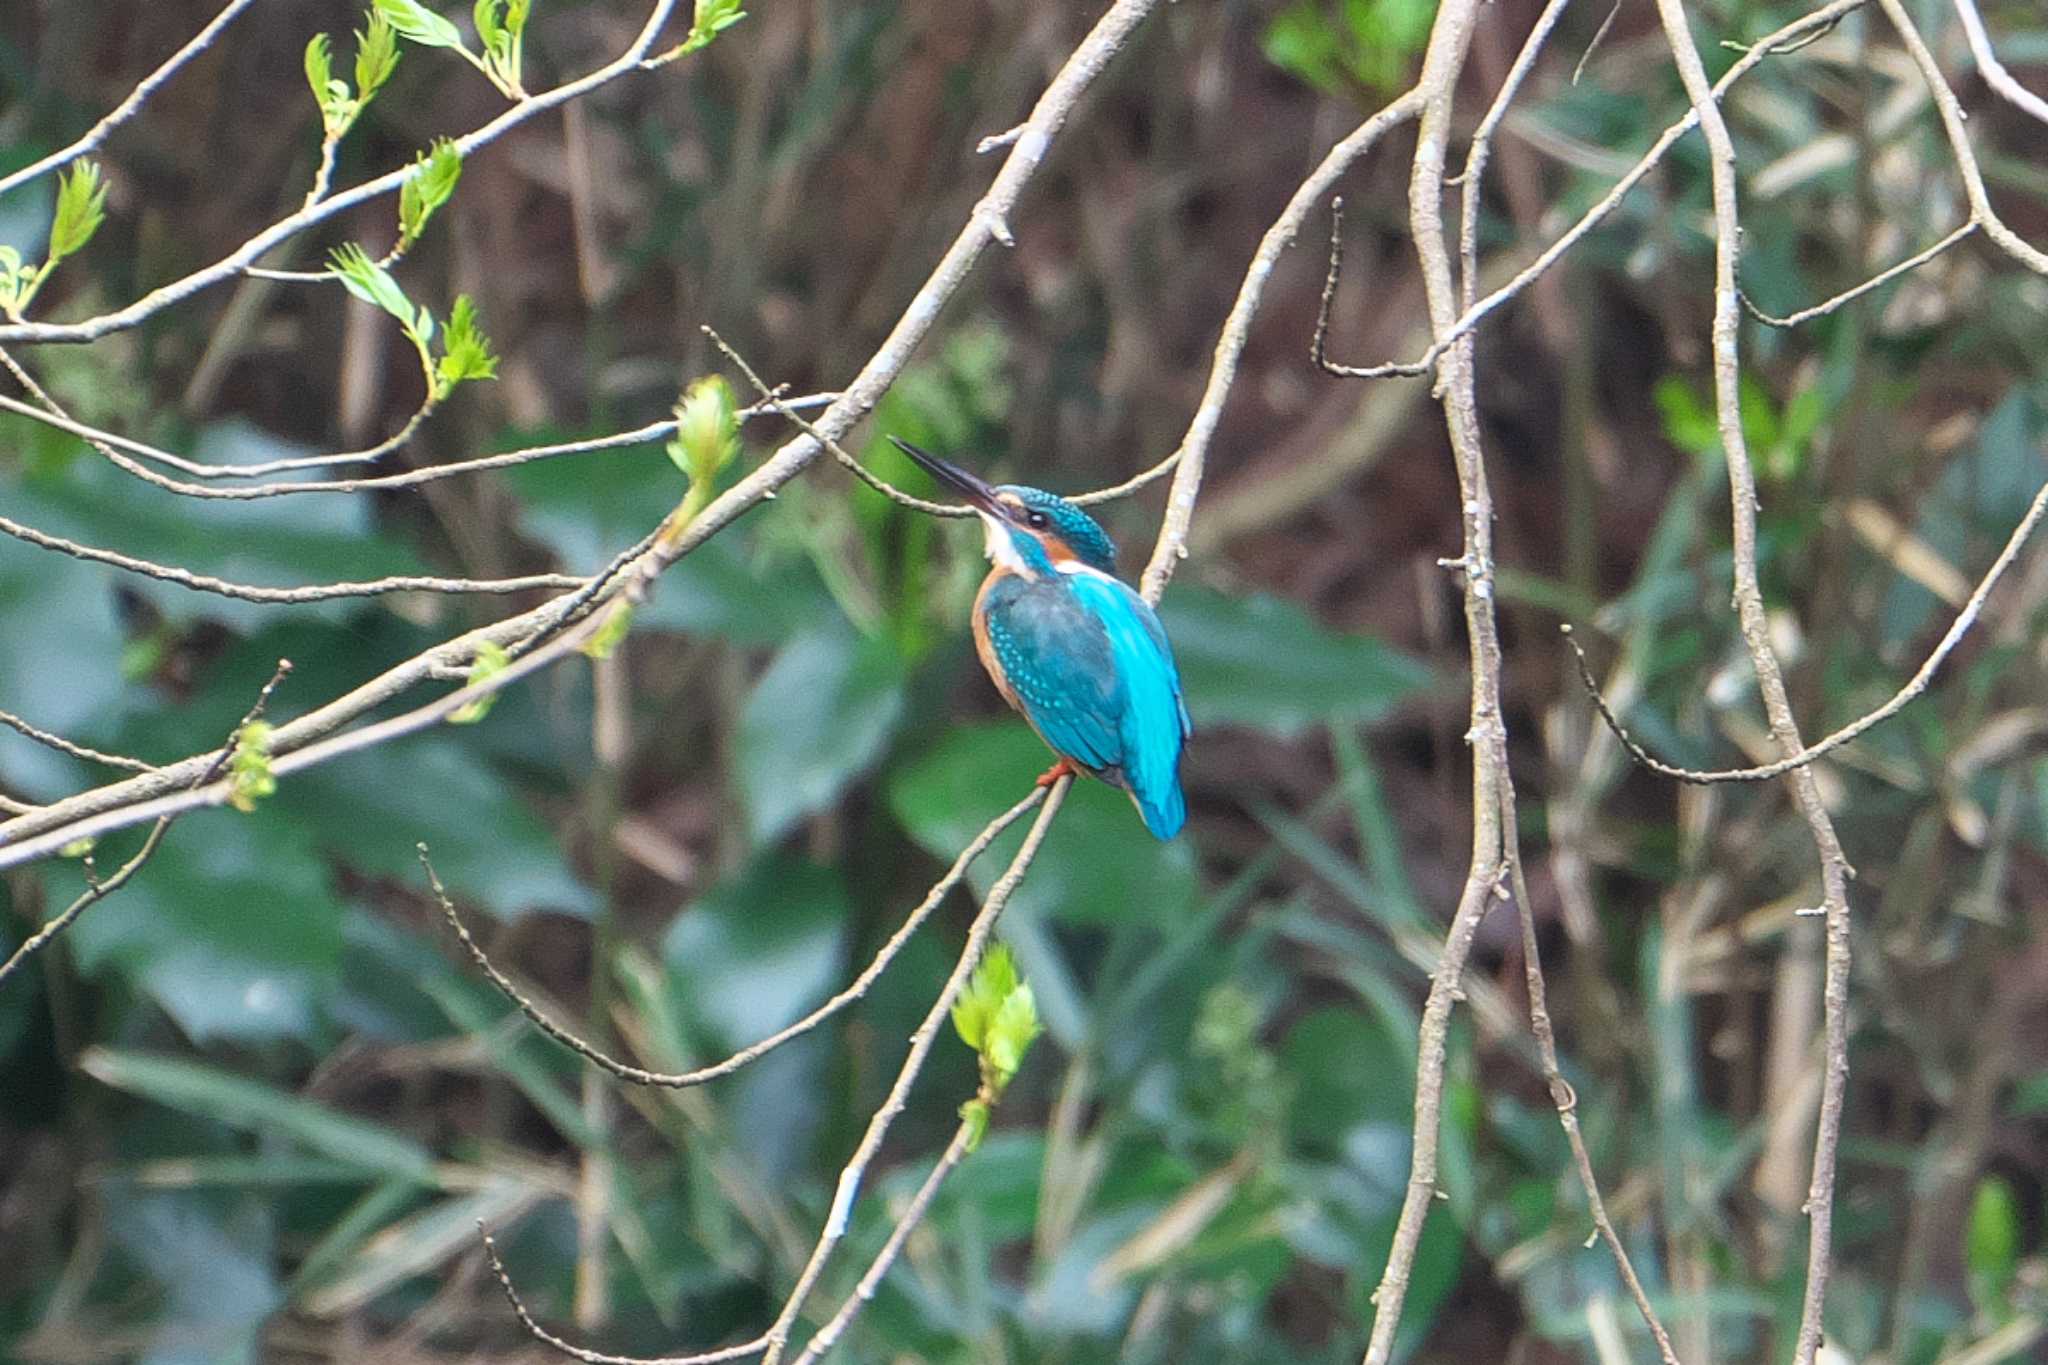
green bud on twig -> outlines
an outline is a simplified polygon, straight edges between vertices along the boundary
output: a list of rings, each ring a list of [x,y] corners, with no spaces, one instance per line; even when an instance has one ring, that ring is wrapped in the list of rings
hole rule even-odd
[[[234,808],[245,813],[253,812],[258,801],[273,794],[278,786],[271,768],[270,748],[274,728],[265,722],[252,721],[238,729],[229,762],[230,787],[228,801]]]
[[[969,1129],[968,1151],[975,1150],[987,1129],[989,1114],[1023,1064],[1031,1045],[1042,1030],[1032,990],[1020,977],[1008,947],[997,943],[985,954],[951,1012],[957,1034],[979,1056],[981,1084],[978,1094],[958,1111]]]
[[[740,447],[736,396],[724,377],[712,375],[691,383],[675,410],[678,430],[666,447],[669,456],[692,485],[708,485],[736,456]]]
[[[503,671],[511,662],[509,654],[503,647],[494,642],[486,640],[480,643],[466,679],[466,686],[473,686]],[[498,700],[499,692],[492,692],[476,697],[448,715],[448,724],[475,724],[487,716]]]

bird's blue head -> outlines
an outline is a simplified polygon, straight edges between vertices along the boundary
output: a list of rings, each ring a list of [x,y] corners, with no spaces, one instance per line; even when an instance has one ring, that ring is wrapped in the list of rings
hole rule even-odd
[[[1097,522],[1082,508],[1045,490],[1019,485],[991,485],[965,470],[892,436],[894,443],[948,489],[959,494],[982,519],[987,529],[989,553],[998,564],[1032,579],[1056,572],[1061,564],[1073,562],[1112,576],[1116,574],[1115,545]]]

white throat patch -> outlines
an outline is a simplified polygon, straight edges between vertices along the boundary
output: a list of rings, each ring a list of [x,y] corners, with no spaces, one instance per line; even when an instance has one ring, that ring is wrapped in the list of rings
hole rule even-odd
[[[1010,529],[995,517],[982,512],[981,516],[986,532],[986,554],[990,560],[1010,572],[1027,579],[1035,577],[1015,546]]]

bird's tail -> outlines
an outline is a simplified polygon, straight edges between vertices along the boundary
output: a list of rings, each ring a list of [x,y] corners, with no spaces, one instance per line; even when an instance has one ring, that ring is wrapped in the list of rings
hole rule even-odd
[[[1134,788],[1130,794],[1148,830],[1162,841],[1176,836],[1184,825],[1186,814],[1184,798],[1178,780],[1160,784],[1160,789],[1141,794]]]

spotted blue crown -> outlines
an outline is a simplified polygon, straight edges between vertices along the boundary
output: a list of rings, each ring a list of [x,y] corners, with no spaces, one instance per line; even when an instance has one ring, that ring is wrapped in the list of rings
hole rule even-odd
[[[1000,485],[995,492],[1013,495],[1029,509],[1042,512],[1051,522],[1049,530],[1070,546],[1081,561],[1090,567],[1112,575],[1117,573],[1115,544],[1095,519],[1079,506],[1045,490],[1023,485]]]

